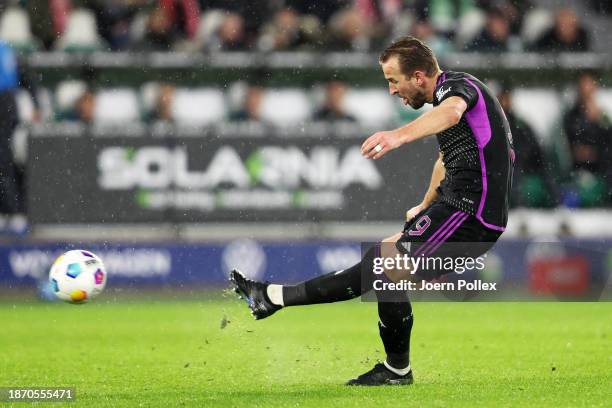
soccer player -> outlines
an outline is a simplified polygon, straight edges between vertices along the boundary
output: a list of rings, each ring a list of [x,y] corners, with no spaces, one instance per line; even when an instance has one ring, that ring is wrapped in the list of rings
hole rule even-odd
[[[379,61],[391,94],[401,98],[405,104],[417,109],[430,102],[435,107],[413,121],[395,130],[376,132],[362,144],[362,154],[369,159],[379,159],[391,150],[431,135],[437,135],[440,154],[434,165],[430,185],[421,203],[407,211],[404,230],[385,239],[379,245],[366,252],[361,262],[350,268],[316,277],[296,285],[269,284],[250,280],[236,269],[229,276],[236,290],[246,301],[255,319],[264,319],[284,307],[334,302],[352,299],[371,289],[368,276],[372,276],[375,257],[393,257],[399,253],[414,256],[433,256],[442,253],[442,243],[465,243],[464,254],[474,257],[480,256],[493,245],[503,232],[507,223],[509,194],[514,156],[511,133],[504,113],[494,94],[478,79],[466,73],[441,70],[431,49],[416,38],[404,37],[395,41],[382,52]],[[348,385],[412,384],[413,378],[409,356],[411,331],[413,323],[412,308],[406,291],[390,293],[384,290],[375,290],[378,302],[379,330],[386,354],[385,362],[376,364],[373,369],[349,381]],[[452,271],[442,271],[419,275],[419,271],[413,271],[415,277],[430,280]]]

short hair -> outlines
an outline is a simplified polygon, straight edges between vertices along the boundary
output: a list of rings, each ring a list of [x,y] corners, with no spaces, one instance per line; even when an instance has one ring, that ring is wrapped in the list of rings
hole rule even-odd
[[[380,54],[379,63],[385,63],[393,56],[397,56],[401,72],[407,77],[411,77],[416,70],[423,70],[428,77],[432,77],[438,72],[439,68],[437,60],[432,50],[420,40],[411,36],[404,36],[394,41]]]

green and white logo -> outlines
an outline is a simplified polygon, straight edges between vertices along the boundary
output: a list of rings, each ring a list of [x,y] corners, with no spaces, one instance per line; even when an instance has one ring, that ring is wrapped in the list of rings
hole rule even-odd
[[[308,147],[267,145],[240,154],[235,146],[223,145],[218,147],[206,163],[199,162],[199,170],[189,164],[197,161],[185,147],[146,146],[142,147],[108,147],[100,151],[97,163],[99,172],[98,183],[101,189],[109,191],[124,190],[134,190],[136,203],[141,207],[155,209],[176,208],[209,211],[220,208],[236,209],[257,208],[315,208],[319,209],[342,208],[344,201],[343,190],[353,185],[369,190],[376,190],[382,187],[383,179],[373,162],[367,160],[361,155],[359,145],[342,149],[334,146],[317,145]]]

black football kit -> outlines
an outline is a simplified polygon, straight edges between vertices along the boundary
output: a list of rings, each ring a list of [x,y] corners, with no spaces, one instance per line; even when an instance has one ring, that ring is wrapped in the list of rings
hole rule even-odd
[[[468,107],[457,124],[436,135],[445,169],[445,176],[437,190],[438,199],[406,224],[401,237],[394,245],[401,253],[426,258],[455,257],[478,257],[488,250],[504,231],[507,222],[514,153],[510,129],[503,110],[492,93],[481,81],[466,73],[446,71],[438,76],[432,104],[436,106],[454,95],[465,100]],[[267,294],[267,284],[250,280],[238,271],[233,271],[230,278],[236,290],[247,302],[255,319],[265,318],[286,306],[326,303],[352,299],[373,288],[378,302],[379,331],[386,353],[385,364],[377,364],[372,370],[346,383],[352,385],[412,384],[413,380],[409,357],[411,331],[413,323],[412,308],[407,291],[379,290],[372,286],[375,262],[381,253],[379,245],[367,251],[361,261],[353,267],[319,276],[299,284],[282,286],[283,305],[274,304]],[[416,275],[428,281],[453,270],[416,270]]]

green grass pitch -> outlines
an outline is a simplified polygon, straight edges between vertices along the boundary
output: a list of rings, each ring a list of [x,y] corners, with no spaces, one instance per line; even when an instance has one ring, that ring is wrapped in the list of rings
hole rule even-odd
[[[231,407],[370,407],[527,406],[542,407],[609,406],[612,386],[612,303],[414,303],[415,318],[411,355],[416,384],[406,387],[347,388],[342,382],[370,368],[384,354],[377,333],[376,304],[355,302],[286,309],[271,318],[256,323],[241,300],[149,300],[115,301],[104,295],[95,302],[81,306],[7,301],[0,302],[0,386],[76,386],[77,402],[51,406],[118,407],[226,406]]]

